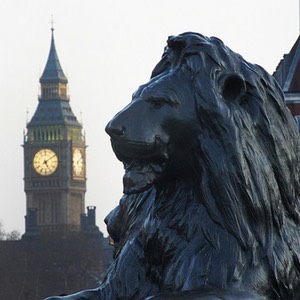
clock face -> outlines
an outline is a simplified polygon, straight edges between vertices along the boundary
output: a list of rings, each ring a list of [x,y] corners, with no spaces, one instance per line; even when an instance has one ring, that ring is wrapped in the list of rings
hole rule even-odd
[[[54,151],[50,149],[40,149],[35,155],[33,159],[33,166],[36,171],[41,175],[46,176],[50,175],[56,171],[58,164],[58,158]]]
[[[75,176],[82,177],[84,176],[84,161],[83,150],[78,148],[74,148],[73,151],[73,173]]]

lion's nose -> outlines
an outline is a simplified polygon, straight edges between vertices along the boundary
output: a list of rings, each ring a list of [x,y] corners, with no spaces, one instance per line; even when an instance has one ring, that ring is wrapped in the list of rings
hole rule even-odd
[[[111,120],[107,125],[105,129],[105,130],[110,137],[112,138],[116,138],[122,136],[125,132],[125,127],[123,126],[115,126],[113,122]]]

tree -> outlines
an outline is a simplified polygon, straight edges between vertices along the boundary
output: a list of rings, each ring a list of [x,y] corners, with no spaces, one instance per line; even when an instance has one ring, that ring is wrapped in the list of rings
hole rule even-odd
[[[6,236],[6,234],[3,228],[3,225],[1,221],[0,222],[0,240],[5,240]]]
[[[3,224],[0,220],[0,240],[11,240],[9,241],[15,240],[19,240],[21,236],[20,232],[16,230],[12,230],[11,232],[6,232],[3,227]]]
[[[6,233],[6,240],[11,240],[9,241],[15,240],[19,240],[21,236],[20,232],[16,230],[13,230],[13,231]]]

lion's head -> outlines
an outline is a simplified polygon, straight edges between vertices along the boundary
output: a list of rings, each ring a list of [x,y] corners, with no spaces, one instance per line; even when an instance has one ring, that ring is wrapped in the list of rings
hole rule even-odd
[[[299,210],[300,196],[299,175],[299,137],[295,122],[286,107],[283,94],[273,77],[260,67],[249,63],[228,48],[217,38],[209,38],[196,33],[188,32],[168,39],[168,43],[161,60],[154,69],[150,81],[139,87],[133,95],[131,103],[116,115],[107,125],[106,131],[110,135],[113,149],[118,159],[123,162],[125,170],[124,181],[124,194],[141,194],[151,188],[157,190],[155,215],[160,217],[159,210],[164,210],[164,219],[170,211],[174,220],[174,205],[186,221],[187,214],[194,214],[183,204],[169,204],[175,201],[185,201],[191,198],[198,198],[194,204],[199,202],[199,212],[207,214],[209,221],[182,225],[185,231],[199,234],[198,238],[218,244],[223,234],[225,244],[232,236],[239,250],[248,252],[239,264],[243,265],[241,274],[258,287],[262,281],[259,277],[277,284],[276,293],[292,281],[299,287],[299,239],[298,228],[300,219]],[[246,264],[254,266],[261,263],[263,269],[252,276]],[[172,266],[183,264],[183,258],[172,261]],[[233,268],[239,268],[232,253],[232,260]],[[185,186],[179,194],[173,191],[179,186]],[[191,190],[192,197],[183,196]],[[166,232],[170,229],[169,225],[164,228]],[[209,232],[208,237],[202,232]],[[278,276],[282,276],[278,284]],[[216,232],[212,237],[212,231]]]
[[[142,86],[133,94],[132,102],[111,121],[106,128],[111,137],[113,149],[118,159],[122,161],[125,169],[124,184],[124,191],[126,194],[142,192],[160,179],[166,176],[166,173],[173,176],[183,176],[183,172],[190,172],[191,162],[187,156],[191,153],[192,149],[198,143],[194,140],[199,134],[199,126],[196,107],[195,106],[195,90],[189,74],[185,68],[178,67],[164,72],[153,77],[150,82]]]

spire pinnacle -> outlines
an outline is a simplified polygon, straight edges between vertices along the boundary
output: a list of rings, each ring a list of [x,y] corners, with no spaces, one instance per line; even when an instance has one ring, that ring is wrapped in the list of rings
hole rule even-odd
[[[54,23],[53,14],[51,14],[51,21],[50,22],[51,26],[50,30],[51,28],[51,42],[54,43]]]
[[[51,29],[53,35],[54,27],[54,23],[53,14],[51,14],[51,23],[50,21],[51,25]]]

